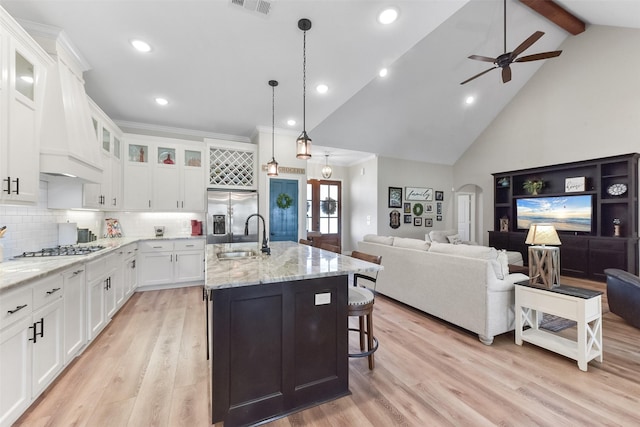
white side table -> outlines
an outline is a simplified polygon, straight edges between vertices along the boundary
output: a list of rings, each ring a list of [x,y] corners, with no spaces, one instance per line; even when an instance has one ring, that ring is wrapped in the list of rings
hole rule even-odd
[[[515,344],[520,345],[525,341],[563,355],[577,361],[580,370],[587,371],[587,363],[594,359],[603,362],[602,339],[602,323],[601,292],[562,285],[552,289],[544,289],[530,285],[527,281],[516,283],[515,289]],[[577,321],[577,341],[565,338],[550,332],[539,329],[539,322],[542,318],[542,312]],[[530,326],[528,330],[522,330],[526,326]]]

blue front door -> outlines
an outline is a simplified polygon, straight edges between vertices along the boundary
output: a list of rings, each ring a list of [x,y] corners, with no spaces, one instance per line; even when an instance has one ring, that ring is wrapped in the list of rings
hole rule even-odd
[[[270,181],[269,219],[270,225],[270,241],[298,241],[298,180],[272,179]]]

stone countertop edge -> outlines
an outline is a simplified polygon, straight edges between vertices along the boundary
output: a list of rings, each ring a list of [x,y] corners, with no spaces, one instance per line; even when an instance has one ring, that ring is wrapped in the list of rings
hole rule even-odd
[[[147,237],[102,238],[91,242],[77,244],[80,246],[87,246],[100,245],[105,246],[105,249],[86,255],[52,257],[21,259],[11,259],[0,263],[0,294],[7,292],[15,288],[55,273],[63,271],[74,266],[89,262],[99,258],[129,244],[147,241],[191,239],[205,239],[206,236],[166,236],[161,238]]]
[[[252,243],[212,244],[207,245],[206,271],[206,288],[212,290],[293,281],[358,273],[371,273],[383,270],[383,266],[313,247],[292,242],[271,242],[271,255],[261,255],[253,259],[219,260],[216,255],[221,252],[246,251],[250,250],[260,253],[260,244]]]

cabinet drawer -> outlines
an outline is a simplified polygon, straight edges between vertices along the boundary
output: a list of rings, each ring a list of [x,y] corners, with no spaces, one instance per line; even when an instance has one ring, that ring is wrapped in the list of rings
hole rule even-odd
[[[36,310],[52,302],[62,298],[63,294],[63,279],[61,275],[57,274],[52,275],[33,284],[33,309]]]
[[[104,276],[106,270],[106,266],[105,257],[101,257],[100,259],[90,262],[86,264],[86,278],[88,282]]]
[[[185,250],[203,250],[205,246],[205,242],[204,239],[193,239],[189,240],[179,240],[174,242],[174,247],[176,251]]]
[[[144,241],[139,244],[139,250],[142,252],[147,252],[168,251],[173,251],[173,247],[174,245],[172,241],[162,240],[160,241]]]
[[[31,315],[33,309],[32,286],[27,285],[3,294],[0,298],[0,330],[16,321]]]

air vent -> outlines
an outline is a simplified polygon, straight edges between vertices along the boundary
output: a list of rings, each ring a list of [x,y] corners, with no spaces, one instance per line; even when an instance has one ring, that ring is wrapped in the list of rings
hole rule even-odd
[[[271,2],[263,0],[231,0],[231,4],[242,7],[247,10],[252,12],[256,12],[264,15],[268,15],[270,11],[271,7]]]

